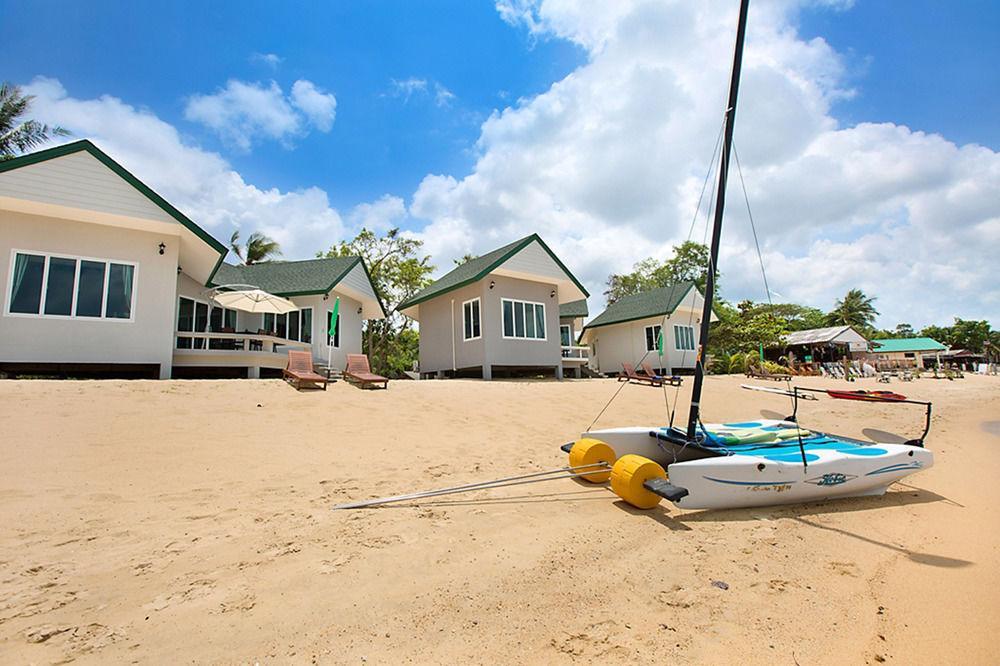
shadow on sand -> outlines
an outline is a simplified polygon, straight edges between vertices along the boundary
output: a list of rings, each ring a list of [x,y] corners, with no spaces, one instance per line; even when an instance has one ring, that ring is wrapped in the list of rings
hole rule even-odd
[[[811,504],[719,510],[707,510],[678,515],[673,521],[685,524],[790,519],[807,526],[832,532],[906,555],[910,560],[919,564],[947,568],[959,568],[974,565],[971,561],[915,551],[898,545],[882,541],[838,527],[820,524],[806,517],[873,510],[889,507],[938,502],[943,502],[963,509],[963,505],[931,491],[906,484],[897,483],[906,490],[890,492],[880,497],[861,497],[837,499]]]

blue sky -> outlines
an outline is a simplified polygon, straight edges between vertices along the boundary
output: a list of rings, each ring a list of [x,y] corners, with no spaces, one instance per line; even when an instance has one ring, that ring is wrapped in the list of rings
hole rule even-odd
[[[440,267],[466,252],[480,253],[532,232],[540,232],[595,294],[590,307],[597,312],[604,278],[649,255],[664,256],[684,236],[714,136],[729,65],[736,2],[695,3],[641,0],[563,4],[532,0],[323,3],[211,3],[0,2],[5,44],[0,53],[0,77],[29,87],[39,118],[93,139],[218,237],[261,229],[281,240],[289,258],[304,257],[356,232],[360,225],[400,225],[422,239]],[[947,321],[953,316],[1000,318],[1000,289],[973,287],[992,280],[989,247],[999,244],[1000,132],[1000,2],[754,0],[737,138],[775,292],[823,308],[853,285],[878,294],[884,323]],[[731,207],[723,271],[726,298],[762,297],[739,207]],[[948,258],[964,256],[960,269]]]
[[[847,58],[852,83],[857,87],[857,96],[834,107],[835,113],[843,122],[851,124],[862,121],[893,121],[918,129],[939,132],[960,144],[974,142],[996,149],[1000,148],[1000,30],[1000,3],[989,0],[959,0],[943,3],[938,0],[871,1],[858,3],[846,12],[818,8],[802,13],[801,32],[808,37],[822,37]]]
[[[287,189],[318,184],[328,192],[334,205],[345,207],[390,191],[412,191],[426,173],[468,171],[480,125],[492,112],[522,96],[538,94],[571,71],[586,55],[563,40],[536,40],[504,23],[490,3],[432,0],[428,2],[290,3],[236,2],[123,3],[119,2],[2,2],[5,24],[19,27],[6,32],[2,60],[3,77],[23,83],[40,74],[56,78],[76,97],[116,96],[131,104],[148,107],[208,148],[221,151],[250,182]],[[184,120],[184,101],[194,93],[211,93],[232,78],[249,81],[276,81],[284,87],[302,77],[337,95],[337,119],[329,134],[314,133],[289,149],[269,142],[254,147],[251,155],[229,150],[210,132]],[[440,83],[456,96],[445,108],[436,105],[432,94],[411,96],[408,101],[392,96],[392,82],[414,78]],[[275,54],[282,60],[273,67],[254,55]],[[15,57],[19,53],[32,53],[30,58]]]

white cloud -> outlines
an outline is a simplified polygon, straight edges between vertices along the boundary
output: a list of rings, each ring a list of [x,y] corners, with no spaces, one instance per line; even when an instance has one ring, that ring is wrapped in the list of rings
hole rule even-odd
[[[276,82],[272,81],[267,84],[230,79],[225,87],[209,95],[193,95],[185,106],[185,119],[202,124],[217,133],[225,142],[246,153],[258,139],[274,139],[289,147],[293,138],[304,136],[307,122],[323,132],[330,131],[335,115],[336,101],[333,95],[321,92],[311,81],[299,80],[293,84],[290,98],[286,97]]]
[[[482,126],[474,169],[464,176],[428,175],[413,196],[411,215],[429,222],[422,235],[440,267],[466,252],[478,253],[528,233],[539,231],[594,293],[590,309],[600,311],[605,277],[649,255],[665,257],[672,245],[685,239],[721,122],[736,22],[735,7],[645,0],[602,2],[499,0],[500,17],[539,38],[564,38],[586,50],[588,61],[541,94],[494,113]],[[1000,319],[1000,289],[995,278],[995,253],[1000,244],[1000,154],[977,145],[957,146],[945,138],[889,123],[842,126],[831,113],[831,103],[856,92],[845,85],[843,60],[824,40],[799,37],[794,23],[802,4],[793,0],[757,1],[751,11],[735,137],[773,289],[789,298],[827,309],[848,289],[857,285],[878,298],[882,324],[948,322],[951,316]],[[725,298],[765,298],[737,174],[732,170],[721,264]],[[840,11],[850,2],[828,2]],[[702,239],[703,219],[693,238]]]
[[[389,95],[393,97],[402,98],[404,103],[408,103],[413,97],[431,96],[438,107],[448,107],[456,99],[456,95],[450,90],[439,82],[435,81],[430,81],[424,78],[411,77],[403,80],[390,79],[390,88]]]
[[[335,119],[337,102],[333,94],[323,92],[308,80],[298,80],[292,85],[291,98],[293,106],[302,111],[313,125],[322,132],[329,132]]]
[[[374,202],[359,204],[353,208],[347,216],[348,223],[353,230],[365,228],[378,232],[384,232],[399,225],[405,218],[408,212],[402,198],[386,194]]]
[[[436,81],[434,85],[435,97],[435,102],[437,106],[442,107],[450,106],[451,102],[456,98],[456,95]]]
[[[250,61],[263,64],[272,69],[276,69],[284,59],[276,54],[272,53],[253,53],[250,58]]]
[[[70,96],[58,80],[39,77],[23,88],[35,97],[31,114],[40,121],[67,128],[77,137],[88,137],[143,181],[220,240],[226,241],[234,229],[242,229],[244,235],[259,230],[280,241],[286,259],[307,258],[337,242],[352,231],[330,203],[326,192],[316,186],[290,191],[259,187],[247,182],[219,154],[185,143],[176,129],[149,111],[136,108],[115,97],[105,96],[94,99],[78,99]],[[381,199],[374,207],[382,205]]]
[[[390,79],[390,83],[391,89],[390,94],[395,97],[402,97],[406,103],[414,94],[421,93],[426,93],[428,84],[427,80],[414,77],[400,80],[394,79]]]

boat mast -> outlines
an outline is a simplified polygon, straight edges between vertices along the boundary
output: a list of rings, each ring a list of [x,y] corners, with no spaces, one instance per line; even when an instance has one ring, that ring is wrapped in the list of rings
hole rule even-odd
[[[726,193],[726,187],[735,119],[749,0],[741,0],[733,65],[730,84],[728,103],[726,107],[724,141],[721,156],[709,263],[700,328],[699,343],[687,430],[687,439],[694,439],[699,419],[700,401],[704,377],[704,361],[708,340],[715,286],[715,275],[717,270],[721,231]]]

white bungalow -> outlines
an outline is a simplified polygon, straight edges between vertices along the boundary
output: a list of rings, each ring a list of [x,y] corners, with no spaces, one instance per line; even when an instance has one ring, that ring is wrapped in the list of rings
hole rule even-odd
[[[579,377],[586,360],[586,349],[581,350],[572,344],[573,322],[579,319],[580,301],[588,296],[587,291],[536,233],[461,264],[399,306],[399,311],[420,322],[419,368],[421,376],[455,376],[465,374],[491,379],[495,373],[550,372],[562,379],[565,370]],[[564,313],[563,306],[575,305]]]
[[[360,352],[362,319],[386,316],[359,257],[298,262],[272,262],[243,268],[222,263],[228,249],[90,142],[83,140],[0,162],[0,262],[7,261],[7,270],[0,270],[0,293],[4,303],[0,320],[0,371],[159,377],[209,374],[252,377],[284,367],[284,348],[309,348],[323,362],[332,354],[334,365],[342,364],[346,352]],[[212,286],[235,282],[255,285],[290,298],[301,310],[272,320],[216,307],[208,300]],[[328,340],[326,321],[335,299],[341,297],[341,331]]]
[[[584,326],[580,343],[590,347],[590,368],[605,375],[622,373],[622,363],[637,364],[644,359],[659,372],[669,374],[682,370],[691,370],[695,367],[704,297],[693,283],[688,282],[651,290],[621,298]],[[661,330],[664,336],[663,355],[660,357],[657,345]]]

